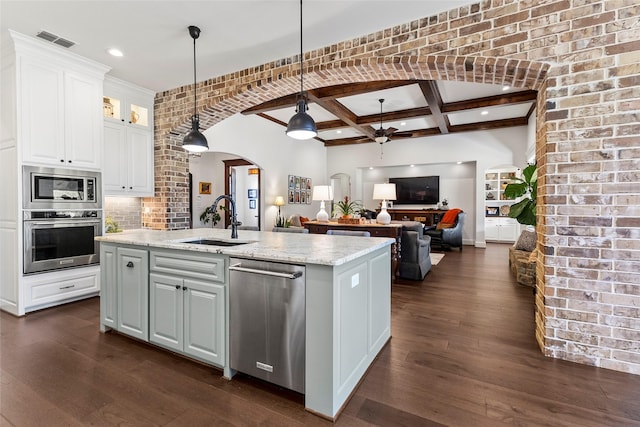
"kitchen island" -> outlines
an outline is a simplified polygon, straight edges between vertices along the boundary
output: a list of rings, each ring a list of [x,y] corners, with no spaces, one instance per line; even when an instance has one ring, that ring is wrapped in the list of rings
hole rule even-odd
[[[218,229],[193,229],[170,231],[135,230],[98,237],[101,244],[101,331],[112,329],[220,368],[229,380],[235,375],[229,364],[230,331],[234,327],[229,318],[229,269],[231,257],[235,258],[300,265],[305,267],[305,311],[304,388],[306,410],[334,420],[376,356],[390,338],[391,250],[394,239],[263,232],[240,230],[237,240],[230,239],[230,231]],[[206,239],[242,244],[232,246],[208,245],[188,242]]]

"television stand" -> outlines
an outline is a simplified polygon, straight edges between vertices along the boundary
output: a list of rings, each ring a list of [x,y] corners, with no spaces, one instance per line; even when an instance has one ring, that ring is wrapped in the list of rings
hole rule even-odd
[[[432,226],[437,224],[440,220],[443,214],[447,212],[447,210],[430,209],[387,209],[387,212],[390,214],[393,221],[416,221],[421,222],[426,226]]]

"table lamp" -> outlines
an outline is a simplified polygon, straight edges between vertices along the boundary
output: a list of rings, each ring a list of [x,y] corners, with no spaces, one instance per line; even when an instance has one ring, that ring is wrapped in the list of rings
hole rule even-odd
[[[382,200],[380,213],[377,215],[376,219],[377,223],[388,225],[391,221],[391,217],[387,210],[387,200],[396,200],[396,188],[395,184],[374,184],[373,199],[376,200]]]
[[[332,190],[330,186],[326,185],[321,185],[317,186],[313,187],[312,201],[321,201],[320,210],[316,216],[316,220],[320,222],[328,222],[329,216],[325,209],[325,200],[332,200]]]
[[[278,207],[278,213],[277,218],[281,218],[281,214],[280,207],[286,204],[283,196],[276,196],[274,203],[274,205]]]

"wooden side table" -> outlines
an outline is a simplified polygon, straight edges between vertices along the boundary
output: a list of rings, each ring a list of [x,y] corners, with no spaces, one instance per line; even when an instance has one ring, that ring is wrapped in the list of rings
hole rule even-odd
[[[309,233],[318,234],[326,234],[328,230],[342,230],[369,231],[371,237],[383,237],[392,238],[396,241],[391,248],[391,266],[392,280],[396,277],[399,266],[401,247],[402,225],[395,223],[386,225],[376,224],[342,224],[335,222],[328,222],[309,221],[302,225],[309,230]]]

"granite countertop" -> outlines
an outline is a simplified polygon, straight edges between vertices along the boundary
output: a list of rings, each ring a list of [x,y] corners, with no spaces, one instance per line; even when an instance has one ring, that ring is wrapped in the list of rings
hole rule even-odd
[[[206,228],[164,231],[158,230],[129,230],[119,233],[112,233],[95,238],[99,242],[145,246],[151,248],[161,248],[225,254],[230,256],[305,264],[312,264],[338,266],[386,246],[393,244],[395,239],[373,237],[369,238],[348,236],[332,236],[320,234],[307,234],[238,230],[238,240],[231,239],[231,230]],[[214,239],[228,241],[249,242],[241,245],[225,247],[184,243],[198,238]]]

